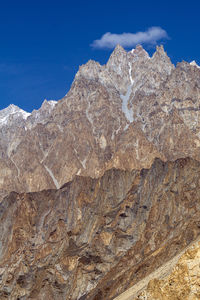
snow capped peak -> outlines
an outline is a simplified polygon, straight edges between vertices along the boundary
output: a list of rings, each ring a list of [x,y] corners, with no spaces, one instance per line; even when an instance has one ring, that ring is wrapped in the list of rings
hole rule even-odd
[[[10,104],[7,108],[0,110],[0,125],[6,125],[11,118],[15,119],[20,118],[24,120],[31,114],[21,109],[17,106],[13,104]]]
[[[200,68],[200,67],[196,62],[194,59],[191,63],[190,61],[190,65],[194,66],[198,68]]]
[[[19,107],[13,104],[10,104],[9,106],[1,110],[0,111],[0,115],[12,113],[19,111],[21,109]]]

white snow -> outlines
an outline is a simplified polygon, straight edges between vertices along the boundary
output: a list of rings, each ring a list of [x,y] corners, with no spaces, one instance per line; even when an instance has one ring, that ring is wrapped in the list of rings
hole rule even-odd
[[[30,116],[30,113],[27,112],[12,104],[6,108],[2,110],[0,110],[0,125],[6,125],[11,115],[21,118],[25,120]]]
[[[21,110],[20,111],[20,112],[24,120],[25,118],[25,120],[32,114],[25,111]]]
[[[194,66],[198,68],[200,68],[200,67],[196,62],[194,59],[191,63],[190,61],[190,65]]]
[[[128,129],[129,125],[130,124],[126,124],[126,125],[123,130],[126,131]]]
[[[51,177],[57,189],[59,189],[59,184],[57,180],[51,170],[45,165],[44,166],[45,168]]]
[[[86,157],[85,159],[81,161],[81,163],[84,169],[86,169],[86,165],[87,159]]]
[[[45,101],[53,107],[57,104],[57,101],[53,100],[48,100],[46,99],[43,101],[47,100]]]
[[[132,77],[132,67],[130,61],[129,64],[129,76],[131,84],[131,87],[133,85],[134,81]]]
[[[124,113],[126,118],[129,122],[133,122],[133,114],[132,109],[130,109],[128,108],[128,104],[131,93],[131,88],[132,86],[130,85],[127,90],[127,91],[126,95],[120,95],[120,99],[121,98],[123,102],[122,103],[122,110]]]
[[[126,118],[130,123],[133,122],[133,112],[131,107],[129,110],[128,105],[129,101],[132,90],[132,88],[134,81],[132,77],[132,67],[130,61],[129,64],[129,75],[131,84],[128,87],[127,91],[125,95],[120,95],[120,97],[122,100],[122,110],[124,113]]]

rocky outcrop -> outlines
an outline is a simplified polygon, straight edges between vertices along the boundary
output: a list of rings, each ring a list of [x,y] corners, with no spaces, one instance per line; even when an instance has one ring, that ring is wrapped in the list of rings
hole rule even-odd
[[[174,67],[162,46],[158,48],[151,58],[140,45],[128,53],[121,46],[117,46],[111,55],[106,65],[101,65],[93,60],[80,67],[69,92],[64,98],[57,102],[53,101],[45,101],[40,109],[29,115],[17,108],[18,113],[13,114],[9,109],[0,114],[0,185],[1,195],[14,191],[21,192],[38,191],[44,189],[61,187],[64,183],[73,179],[75,175],[89,176],[96,178],[103,175],[105,171],[113,167],[126,170],[149,168],[156,157],[166,160],[175,160],[182,157],[191,157],[197,160],[200,159],[199,107],[200,103],[200,69],[196,65],[183,62]],[[7,121],[3,121],[6,115]]]
[[[176,255],[199,236],[200,232],[199,220],[200,214],[200,183],[199,179],[200,165],[198,161],[188,158],[166,163],[157,158],[150,169],[127,171],[113,169],[108,171],[99,179],[77,176],[58,190],[47,190],[42,192],[17,194],[13,192],[0,203],[0,240],[1,244],[0,261],[0,291],[1,299],[85,299],[112,299],[139,281]]]

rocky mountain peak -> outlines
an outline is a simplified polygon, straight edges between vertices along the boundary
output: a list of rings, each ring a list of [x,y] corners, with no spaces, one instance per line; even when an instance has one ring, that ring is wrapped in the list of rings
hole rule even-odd
[[[167,64],[172,64],[170,59],[165,50],[164,49],[163,45],[159,45],[161,46],[157,46],[156,49],[156,50],[152,57],[153,61],[154,61],[158,60],[163,61]]]
[[[116,72],[118,74],[122,76],[123,68],[126,67],[127,67],[128,61],[128,57],[127,53],[125,49],[119,45],[116,46],[116,47],[110,56],[110,57],[106,65],[107,68],[112,70]]]
[[[152,61],[152,65],[161,73],[163,73],[164,76],[171,74],[172,71],[175,67],[172,63],[169,57],[165,51],[163,45],[156,47],[156,51],[153,55],[151,61]]]
[[[117,44],[110,57],[110,58],[116,56],[122,55],[126,54],[126,50],[119,44]]]
[[[99,77],[99,75],[102,70],[102,66],[97,62],[93,60],[89,60],[87,63],[79,67],[79,71],[77,73],[75,77],[75,81],[76,80],[83,78],[90,80],[97,80]]]
[[[137,45],[135,49],[133,49],[129,52],[128,53],[132,55],[130,56],[133,56],[135,60],[138,59],[146,59],[150,58],[149,55],[144,49],[141,45]],[[132,60],[132,57],[131,58]]]

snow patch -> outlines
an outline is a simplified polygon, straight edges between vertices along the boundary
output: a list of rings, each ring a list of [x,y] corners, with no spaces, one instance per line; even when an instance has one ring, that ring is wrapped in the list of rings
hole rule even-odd
[[[129,125],[128,123],[124,128],[123,130],[126,131],[128,129]]]
[[[31,114],[27,112],[12,104],[6,108],[2,110],[0,110],[0,125],[6,125],[8,122],[11,115],[12,115],[17,118],[22,118],[20,119],[26,120],[30,115]]]
[[[194,59],[191,63],[190,61],[190,65],[194,66],[198,68],[200,68],[200,67],[196,62]]]
[[[129,63],[129,76],[131,84],[128,87],[127,91],[125,95],[120,95],[120,97],[122,100],[122,110],[124,113],[127,120],[131,123],[133,122],[133,112],[131,107],[129,110],[128,105],[129,101],[132,90],[132,87],[134,83],[134,81],[132,77],[132,67],[130,61]]]
[[[132,77],[132,67],[130,61],[129,64],[129,76],[131,84],[131,87],[133,85],[134,81]]]
[[[54,107],[57,103],[57,101],[53,100],[49,100],[45,99],[44,101],[46,101],[50,106]]]
[[[132,55],[134,53],[135,49],[134,47],[131,51]]]
[[[81,163],[84,169],[86,169],[86,165],[87,159],[86,157],[85,159],[81,161]]]

